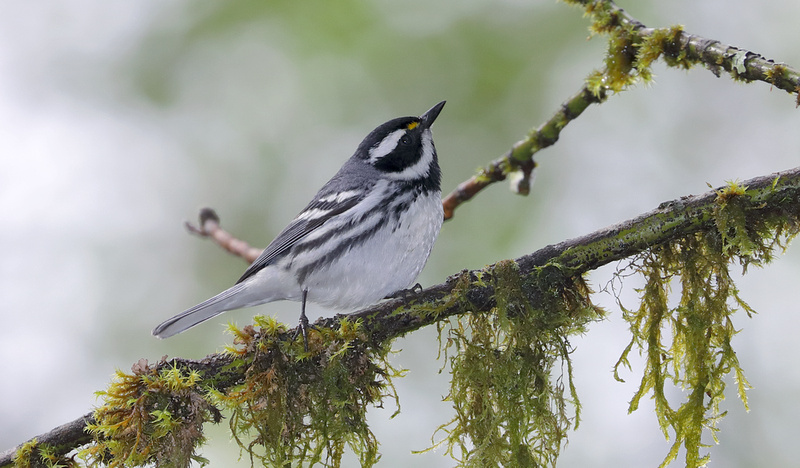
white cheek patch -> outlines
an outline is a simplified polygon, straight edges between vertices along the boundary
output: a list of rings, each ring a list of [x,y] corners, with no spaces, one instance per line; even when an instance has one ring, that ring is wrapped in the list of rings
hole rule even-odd
[[[406,133],[406,129],[398,129],[386,136],[380,143],[369,150],[369,157],[370,163],[374,165],[379,160],[392,152],[396,148],[399,141]]]
[[[419,160],[413,165],[400,172],[386,174],[386,176],[392,179],[401,180],[411,180],[426,177],[429,172],[431,164],[433,160],[435,150],[430,129],[425,129],[421,136],[421,146],[422,154]]]

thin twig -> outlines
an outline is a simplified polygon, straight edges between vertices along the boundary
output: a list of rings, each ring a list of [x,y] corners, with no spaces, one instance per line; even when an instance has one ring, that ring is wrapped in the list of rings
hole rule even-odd
[[[247,242],[237,238],[221,228],[220,223],[220,219],[214,210],[210,208],[202,208],[199,214],[199,225],[195,226],[188,222],[185,222],[185,226],[190,233],[203,237],[208,238],[227,251],[232,254],[240,257],[249,263],[253,263],[263,250],[255,247],[250,246]]]
[[[522,190],[514,190],[519,194],[528,195],[524,188],[529,185],[530,172],[535,166],[533,159],[535,153],[553,144],[558,140],[561,130],[570,122],[579,116],[589,105],[604,102],[609,89],[601,88],[592,91],[589,86],[585,86],[570,98],[551,118],[514,145],[510,151],[502,157],[491,162],[476,175],[458,185],[443,201],[445,219],[452,218],[456,208],[493,183],[505,180],[509,174],[522,169]],[[800,71],[783,64],[777,63],[752,52],[675,29],[676,34],[668,38],[662,46],[668,65],[670,60],[679,57],[688,62],[702,63],[719,78],[721,68],[727,71],[736,79],[748,81],[762,81],[792,94],[797,94],[796,105],[800,107]],[[619,27],[627,28],[632,35],[630,55],[634,56],[644,38],[652,37],[665,30],[646,27],[612,1],[579,0],[573,2],[583,5],[598,24],[594,30],[609,31]],[[605,69],[599,74],[606,75]]]
[[[595,22],[591,29],[597,32],[615,31],[622,28],[635,35],[632,39],[634,49],[641,43],[640,39],[654,36],[665,31],[675,31],[675,35],[666,39],[662,47],[666,55],[665,61],[671,65],[671,59],[679,58],[691,62],[702,63],[719,78],[720,67],[730,73],[733,78],[748,81],[761,81],[791,94],[796,94],[796,105],[800,107],[800,71],[781,63],[777,63],[758,54],[750,51],[682,31],[680,27],[674,28],[649,28],[621,8],[612,0],[564,0],[570,3],[575,3],[584,7],[588,16],[592,17]]]
[[[758,54],[750,51],[699,36],[681,32],[664,48],[675,51],[670,53],[685,53],[688,60],[697,61],[703,64],[718,77],[720,68],[730,73],[734,78],[747,81],[760,81],[792,94],[797,94],[796,107],[800,105],[800,71],[781,63],[777,63]],[[640,33],[646,36],[654,34],[655,30],[650,28],[643,28]]]
[[[556,143],[563,128],[570,122],[578,117],[587,108],[592,104],[603,102],[607,98],[605,93],[602,89],[599,94],[593,94],[585,84],[577,93],[570,98],[554,113],[552,117],[537,128],[532,130],[525,138],[515,143],[509,151],[502,157],[491,162],[476,175],[458,185],[456,189],[443,199],[444,216],[446,220],[452,218],[456,208],[473,197],[482,190],[493,183],[504,180],[510,174],[517,171],[522,171],[522,176],[515,189],[518,194],[527,195],[529,190],[531,177],[536,165],[533,158],[535,153]]]

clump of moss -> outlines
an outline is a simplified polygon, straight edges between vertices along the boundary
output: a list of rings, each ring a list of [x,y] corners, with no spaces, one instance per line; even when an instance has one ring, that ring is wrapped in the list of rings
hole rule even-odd
[[[14,468],[28,468],[35,467],[58,468],[71,468],[80,466],[74,458],[65,455],[61,455],[55,446],[45,443],[39,443],[35,438],[19,448],[14,458]]]
[[[13,459],[15,468],[28,468],[32,466],[32,459],[35,455],[37,449],[38,443],[37,439],[35,438],[18,447]]]
[[[478,282],[494,284],[497,307],[489,313],[469,313],[458,318],[449,331],[443,350],[447,356],[449,347],[455,350],[449,361],[452,371],[451,390],[446,399],[452,402],[456,415],[452,421],[439,428],[447,435],[442,442],[448,447],[448,453],[466,466],[530,466],[553,465],[566,439],[566,430],[578,425],[580,405],[572,380],[569,336],[583,331],[586,323],[597,318],[601,312],[588,300],[589,290],[580,278],[564,278],[557,269],[549,265],[530,278],[521,278],[515,262],[508,261],[499,263],[479,277]],[[573,405],[574,413],[570,415],[569,402]]]
[[[41,443],[35,438],[17,449],[13,459],[13,468],[20,468],[44,467],[49,468],[70,468],[79,466],[75,460],[58,454],[56,448],[49,444]]]
[[[380,406],[384,396],[397,397],[390,378],[402,374],[388,363],[389,346],[367,343],[360,322],[342,319],[335,329],[311,329],[308,351],[303,350],[302,340],[286,340],[286,327],[274,320],[256,316],[256,325],[233,330],[235,344],[226,350],[232,358],[227,367],[234,374],[245,372],[242,384],[217,386],[219,376],[202,379],[199,372],[182,370],[162,362],[151,368],[144,359],[134,365],[132,374],[117,371],[114,381],[107,390],[98,393],[105,402],[94,413],[95,422],[87,427],[96,437],[95,443],[81,452],[89,466],[134,466],[187,467],[192,460],[204,465],[208,462],[194,452],[203,442],[203,423],[221,421],[220,407],[229,411],[233,436],[254,462],[258,460],[269,466],[340,466],[347,446],[359,457],[362,466],[372,466],[379,460],[378,443],[365,421],[368,405]],[[32,449],[25,449],[19,459],[29,459]]]
[[[234,437],[251,458],[270,466],[293,466],[301,462],[306,466],[340,466],[345,448],[350,447],[360,460],[362,466],[372,466],[379,460],[378,443],[366,422],[366,411],[369,405],[380,406],[384,396],[396,397],[390,378],[401,373],[387,363],[388,346],[365,343],[360,323],[342,319],[337,329],[311,330],[309,337],[309,352],[303,352],[301,340],[288,341],[275,339],[282,331],[273,320],[257,318],[258,329],[251,327],[237,331],[237,347],[229,350],[242,360],[247,371],[245,383],[225,392],[212,392],[213,400],[230,411],[230,424]]]
[[[184,372],[175,367],[168,367],[158,370],[148,365],[145,359],[133,366],[133,374],[117,371],[114,380],[107,390],[97,393],[105,402],[94,413],[95,422],[86,427],[97,438],[94,444],[81,452],[90,466],[140,466],[151,464],[162,467],[188,467],[192,460],[205,465],[205,460],[195,453],[195,449],[204,441],[202,427],[206,421],[218,422],[221,416],[215,407],[208,403],[198,385],[201,376],[196,372]]]

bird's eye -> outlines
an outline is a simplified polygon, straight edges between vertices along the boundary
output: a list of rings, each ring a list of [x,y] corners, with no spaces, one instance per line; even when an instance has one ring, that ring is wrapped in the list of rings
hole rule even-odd
[[[407,145],[411,144],[411,138],[407,135],[403,135],[399,141],[400,144],[403,145]]]

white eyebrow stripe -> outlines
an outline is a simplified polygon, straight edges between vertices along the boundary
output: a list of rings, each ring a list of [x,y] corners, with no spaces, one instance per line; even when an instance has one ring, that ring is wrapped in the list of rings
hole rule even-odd
[[[390,153],[396,148],[401,137],[406,134],[406,129],[399,129],[392,132],[388,135],[377,145],[369,149],[369,161],[373,164]]]

